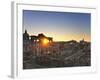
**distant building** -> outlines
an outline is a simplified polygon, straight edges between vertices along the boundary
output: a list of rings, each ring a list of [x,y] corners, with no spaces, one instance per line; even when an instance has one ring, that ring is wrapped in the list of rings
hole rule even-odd
[[[28,34],[26,29],[24,34],[23,32],[23,40],[29,40],[29,34]]]
[[[33,42],[37,42],[38,40],[38,36],[33,35],[31,36],[30,37],[31,41]]]
[[[52,42],[53,40],[53,38],[52,37],[48,37],[46,38],[50,41],[48,42]]]
[[[81,41],[80,39],[80,43],[84,42],[84,37]]]
[[[29,36],[29,33],[28,35],[27,31],[26,29],[24,34],[23,32],[23,40],[26,41],[31,40],[33,42],[38,42],[38,40],[41,44],[44,38],[45,39],[49,40],[50,43],[51,41],[52,43],[53,39],[52,37],[47,37],[42,33],[38,34],[38,36],[33,35]]]
[[[47,37],[42,33],[40,34],[38,34],[38,38],[41,43],[43,39],[48,39],[50,43],[51,42],[53,41],[53,38],[51,37]]]
[[[80,44],[83,44],[84,45],[88,43],[88,42],[84,40],[84,37],[81,41],[80,39]]]

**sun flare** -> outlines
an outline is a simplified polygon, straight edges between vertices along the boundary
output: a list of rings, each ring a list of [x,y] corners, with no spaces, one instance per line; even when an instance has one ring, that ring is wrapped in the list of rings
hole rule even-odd
[[[49,40],[45,38],[44,40],[43,38],[43,44],[47,45],[49,42]]]

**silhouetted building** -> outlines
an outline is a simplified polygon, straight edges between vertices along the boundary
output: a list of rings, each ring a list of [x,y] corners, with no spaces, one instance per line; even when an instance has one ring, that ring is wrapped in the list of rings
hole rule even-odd
[[[38,34],[38,36],[39,42],[43,42],[41,41],[46,38],[47,39],[48,39],[50,43],[51,41],[52,43],[53,39],[52,37],[47,37],[42,33],[40,34]]]
[[[50,41],[48,42],[53,41],[53,38],[52,37],[48,37],[46,38]]]
[[[24,34],[23,32],[23,40],[29,40],[29,34],[28,34],[26,29]]]
[[[29,40],[33,42],[33,43],[36,42],[42,43],[44,39],[50,40],[48,41],[51,42],[53,41],[53,38],[51,37],[47,37],[42,33],[38,34],[38,36],[34,35],[29,36],[29,34],[28,34],[26,29],[24,34],[23,32],[23,40],[25,41],[29,41]]]
[[[38,36],[32,35],[34,36],[30,36],[32,42],[37,42],[38,40]]]
[[[84,40],[84,37],[81,41],[80,39],[80,44],[83,44],[84,45],[88,43],[88,42]]]
[[[38,38],[41,39],[47,37],[42,33],[40,34],[38,34]]]

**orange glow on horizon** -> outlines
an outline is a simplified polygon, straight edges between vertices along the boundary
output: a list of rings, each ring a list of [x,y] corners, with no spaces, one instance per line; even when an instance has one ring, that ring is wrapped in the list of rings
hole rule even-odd
[[[75,34],[68,34],[62,35],[58,34],[60,35],[52,35],[53,37],[53,41],[67,41],[74,40],[78,41],[78,42],[84,38],[85,41],[91,42],[91,36],[90,35],[86,35],[78,34],[79,35]],[[46,35],[49,36],[51,35]]]
[[[72,36],[66,37],[67,36],[63,37],[65,36],[61,36],[59,37],[61,38],[57,37],[52,40],[57,41],[66,41],[75,40],[79,42],[80,40],[84,39],[86,41],[91,42],[91,38],[87,36],[86,37],[82,37],[81,35],[81,37],[77,36],[76,38],[76,36]]]
[[[58,33],[52,32],[51,33],[47,32],[49,33],[44,33],[44,35],[48,37],[52,37],[53,39],[53,41],[67,41],[74,40],[78,41],[78,42],[84,38],[85,41],[91,42],[91,36],[86,34],[81,33],[83,34],[68,33],[64,34],[63,35]],[[46,40],[43,40],[43,44],[47,44],[49,42],[46,38]],[[31,33],[29,34],[33,34],[35,33]],[[36,35],[39,34],[38,32]]]

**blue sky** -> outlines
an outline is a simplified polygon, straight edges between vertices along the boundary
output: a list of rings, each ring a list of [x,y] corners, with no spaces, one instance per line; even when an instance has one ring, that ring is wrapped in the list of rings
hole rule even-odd
[[[39,11],[27,10],[23,10],[23,34],[24,32],[24,31],[26,28],[30,36],[31,35],[38,35],[39,33],[43,33],[47,36],[50,37],[54,37],[52,38],[56,41],[66,41],[71,40],[73,39],[78,41],[82,39],[83,38],[88,41],[90,41],[91,37],[91,14],[89,13],[79,13],[63,12],[59,12],[43,11]]]

